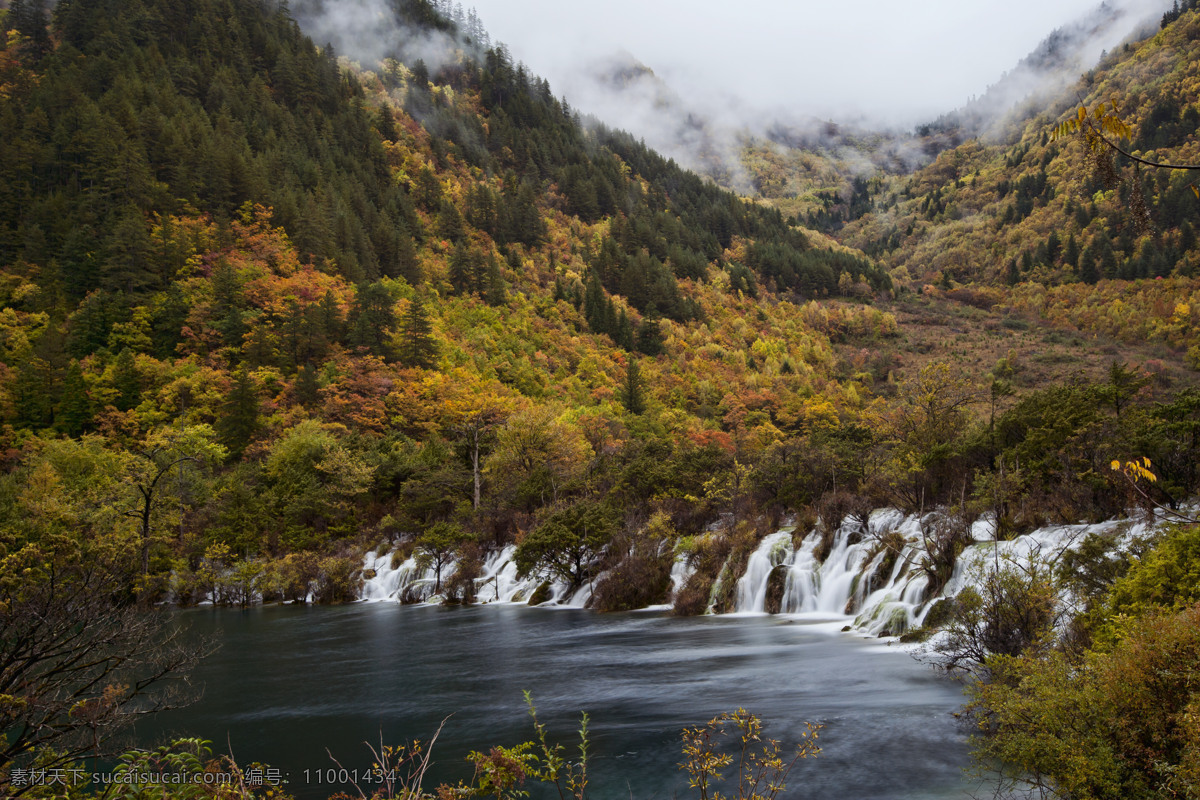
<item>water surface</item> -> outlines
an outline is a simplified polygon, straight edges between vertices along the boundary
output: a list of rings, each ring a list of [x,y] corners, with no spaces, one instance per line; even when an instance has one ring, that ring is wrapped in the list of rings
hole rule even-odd
[[[447,719],[435,749],[434,781],[469,777],[465,753],[528,740],[534,735],[521,692],[529,689],[552,736],[573,747],[580,710],[591,714],[592,798],[682,798],[692,796],[680,770],[680,729],[741,706],[764,717],[769,737],[795,742],[807,721],[821,722],[823,754],[793,771],[785,797],[842,799],[965,797],[974,786],[964,781],[961,768],[968,762],[965,730],[953,715],[963,701],[960,688],[896,648],[838,632],[841,622],[820,624],[774,617],[713,617],[682,619],[651,613],[599,615],[587,611],[499,606],[453,608],[362,603],[339,607],[265,607],[245,611],[201,609],[180,614],[199,632],[218,633],[223,645],[196,673],[206,690],[201,703],[161,717],[138,733],[147,743],[167,733],[184,732],[213,740],[218,753],[231,748],[239,762],[262,761],[290,775],[289,791],[304,800],[326,797],[339,788],[315,781],[316,771],[335,767],[326,749],[347,768],[367,769],[371,759],[365,744],[427,738]]]

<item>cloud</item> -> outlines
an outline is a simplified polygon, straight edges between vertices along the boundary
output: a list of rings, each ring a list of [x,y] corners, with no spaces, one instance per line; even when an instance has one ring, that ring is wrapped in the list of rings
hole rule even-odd
[[[1064,86],[1147,18],[1156,22],[1171,0],[1112,0],[1098,13],[1094,0],[1008,0],[1004,3],[964,3],[959,0],[924,0],[903,4],[888,0],[860,0],[853,6],[821,0],[694,0],[685,7],[659,0],[611,0],[589,7],[546,0],[472,0],[490,34],[578,110],[644,139],[648,145],[686,166],[746,192],[752,190],[738,155],[748,136],[784,147],[816,148],[838,160],[847,174],[911,169],[929,158],[924,146],[910,135],[912,128],[959,108],[962,112],[941,122],[981,131],[993,125],[997,114],[1033,94]],[[293,14],[311,37],[369,66],[382,57],[423,58],[433,71],[457,58],[464,43],[442,32],[413,31],[396,23],[390,0],[292,0]],[[1060,32],[1031,57],[1017,65],[1055,28]]]
[[[444,65],[454,62],[463,44],[454,37],[440,31],[411,28],[400,23],[388,0],[293,0],[289,5],[291,13],[306,34],[319,46],[332,45],[337,52],[359,62],[369,69],[388,56],[409,63],[421,58],[434,73]]]

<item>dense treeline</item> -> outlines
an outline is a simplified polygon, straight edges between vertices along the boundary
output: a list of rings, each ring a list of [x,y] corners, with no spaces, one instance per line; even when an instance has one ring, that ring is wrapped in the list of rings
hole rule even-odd
[[[1183,295],[1196,238],[1178,200],[1190,194],[1175,176],[1142,176],[1141,188],[1112,189],[1074,172],[1090,198],[1073,199],[1052,162],[1059,147],[1033,137],[1003,153],[1018,174],[991,172],[979,145],[966,145],[914,177],[886,215],[855,222],[879,263],[701,180],[621,132],[583,127],[568,106],[467,19],[454,20],[423,0],[394,3],[397,20],[443,43],[436,69],[399,48],[374,68],[356,68],[308,40],[286,6],[243,0],[186,3],[61,0],[54,6],[15,0],[3,19],[14,31],[0,53],[0,491],[0,586],[6,623],[32,599],[57,609],[45,586],[104,586],[98,617],[136,602],[341,601],[355,597],[363,549],[380,544],[433,565],[445,596],[469,601],[485,550],[515,542],[522,571],[577,585],[595,579],[596,608],[615,611],[664,601],[675,553],[689,552],[698,571],[676,600],[680,614],[728,607],[734,582],[717,580],[745,562],[760,533],[786,516],[826,524],[885,504],[916,512],[940,506],[965,521],[990,512],[1002,537],[1048,522],[1120,516],[1135,499],[1110,461],[1140,455],[1156,464],[1152,498],[1171,507],[1196,493],[1200,398],[1157,367],[1112,359],[1107,375],[1046,384],[1014,352],[980,375],[957,361],[930,357],[898,366],[898,318],[877,305],[906,274],[906,247],[986,194],[990,231],[1016,229],[1026,256],[950,241],[927,265],[950,292],[975,262],[936,259],[995,254],[992,277],[1017,276],[1007,303],[1117,334],[1141,317],[1143,335],[1190,347],[1195,304]],[[1102,309],[1071,292],[1116,293],[1121,271],[1179,274]],[[949,526],[921,568],[944,586],[970,527]],[[1122,191],[1177,228],[1145,235],[1115,211]],[[1147,148],[1161,132],[1190,136],[1159,111],[1138,125]],[[1053,208],[1079,223],[1027,239]],[[1196,12],[1182,8],[1163,40],[1179,45]],[[992,288],[960,294],[989,307]],[[293,12],[302,21],[322,4],[302,1]],[[21,704],[0,707],[5,730]],[[858,210],[869,186],[860,184],[850,202]]]
[[[1121,146],[1150,161],[1187,164],[1200,162],[1200,85],[1191,69],[1200,39],[1200,15],[1185,2],[1164,16],[1162,32],[1139,45],[1125,44],[1084,75],[1074,93],[1014,124],[1008,140],[973,139],[939,155],[933,163],[914,174],[872,183],[873,207],[845,228],[846,240],[883,263],[903,283],[937,285],[949,290],[957,284],[1014,286],[1016,295],[1065,286],[1078,303],[1091,286],[1100,286],[1084,303],[1090,305],[1115,289],[1125,294],[1144,291],[1144,285],[1130,291],[1123,282],[1168,279],[1193,282],[1200,257],[1195,229],[1198,206],[1194,172],[1143,167],[1106,148],[1091,150],[1081,136],[1055,139],[1049,131],[1064,113],[1073,113],[1081,100],[1091,108],[1102,102],[1114,103],[1133,133]],[[1164,326],[1177,307],[1172,303],[1142,310]],[[1100,328],[1129,341],[1142,340],[1142,331]],[[1199,344],[1189,335],[1184,347]]]
[[[1101,466],[1132,444],[1169,467],[1160,488],[1176,499],[1195,490],[1189,451],[1167,428],[1194,417],[1187,395],[1172,401],[1127,367],[1115,363],[1110,383],[1043,390],[1012,404],[1005,376],[1021,365],[1004,361],[985,380],[969,380],[936,363],[887,388],[895,402],[872,401],[862,379],[837,383],[830,340],[878,342],[897,335],[895,319],[868,306],[833,308],[780,302],[780,295],[869,297],[890,288],[888,276],[852,250],[815,247],[775,211],[748,204],[663,160],[623,133],[584,130],[562,102],[500,49],[467,43],[432,76],[423,63],[386,59],[378,73],[348,71],[306,39],[285,10],[248,3],[193,4],[175,16],[163,5],[74,2],[56,6],[48,37],[34,5],[16,4],[10,13],[24,30],[5,49],[5,113],[17,134],[4,146],[35,154],[7,184],[3,402],[8,448],[6,514],[31,542],[51,521],[27,506],[30,481],[87,474],[90,494],[55,511],[80,531],[114,530],[136,542],[144,572],[197,581],[207,564],[332,552],[361,534],[396,540],[448,523],[491,545],[550,530],[564,548],[585,528],[590,545],[574,559],[573,581],[639,548],[609,546],[659,513],[668,515],[656,530],[693,533],[721,515],[782,514],[860,501],[919,509],[947,503],[1002,504],[1015,530],[1046,520],[1120,513]],[[139,468],[156,489],[127,520],[91,522],[95,497],[119,506]],[[454,25],[419,2],[396,7],[402,21],[453,33]],[[290,192],[327,203],[312,214],[291,214]],[[72,249],[71,236],[111,227],[90,249]],[[292,560],[293,588],[324,574]],[[1021,196],[1045,191],[1044,175],[1016,187]],[[76,126],[81,109],[95,109],[96,125]],[[177,598],[203,596],[201,587],[179,584]],[[259,592],[265,596],[303,596],[294,588]]]

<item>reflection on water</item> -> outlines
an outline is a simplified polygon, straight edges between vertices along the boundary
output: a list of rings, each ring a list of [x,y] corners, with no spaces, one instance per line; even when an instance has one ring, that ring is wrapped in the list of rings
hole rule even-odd
[[[146,744],[174,731],[204,736],[222,753],[230,745],[239,762],[262,761],[288,773],[297,798],[324,798],[340,787],[315,784],[315,772],[333,766],[326,748],[347,768],[368,768],[370,756],[365,744],[427,738],[448,718],[435,749],[434,781],[469,777],[464,757],[469,750],[524,741],[534,735],[521,693],[530,690],[551,733],[568,746],[574,745],[580,710],[591,715],[593,797],[681,798],[690,796],[679,763],[679,730],[741,706],[764,717],[770,737],[797,741],[807,719],[823,724],[821,757],[796,767],[786,798],[898,798],[965,797],[966,733],[952,715],[963,700],[959,688],[907,655],[836,631],[840,626],[766,617],[678,619],[649,613],[598,615],[583,611],[496,607],[452,608],[357,604],[334,608],[272,607],[247,610],[199,610],[180,614],[200,632],[219,632],[223,647],[197,672],[206,694],[198,705],[160,717],[138,732]]]

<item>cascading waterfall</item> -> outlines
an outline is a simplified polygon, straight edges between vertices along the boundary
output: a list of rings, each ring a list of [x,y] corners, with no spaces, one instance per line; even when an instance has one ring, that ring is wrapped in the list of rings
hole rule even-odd
[[[364,558],[364,580],[359,599],[366,601],[432,602],[438,599],[435,593],[436,573],[432,568],[422,568],[414,555],[393,566],[391,555],[377,555],[376,551],[369,551]],[[543,583],[543,579],[533,576],[520,577],[514,560],[516,545],[510,545],[488,554],[476,579],[476,603],[527,603]],[[551,582],[547,599],[542,605],[584,608],[593,594],[591,582],[573,591],[567,583]],[[673,564],[671,574],[671,596],[686,583],[693,570],[685,555],[679,555]],[[443,585],[454,573],[457,565],[452,563],[441,570]]]
[[[939,512],[909,516],[893,508],[874,511],[864,527],[860,520],[848,517],[833,532],[825,559],[817,559],[824,535],[820,528],[807,533],[797,544],[794,530],[786,529],[767,535],[748,558],[744,574],[737,581],[734,614],[763,614],[777,609],[779,614],[824,619],[845,619],[852,628],[874,635],[897,635],[921,624],[938,599],[952,597],[981,576],[981,569],[995,561],[1027,566],[1036,558],[1055,557],[1079,544],[1089,533],[1124,530],[1124,541],[1149,533],[1154,521],[1122,521],[1045,527],[1007,541],[993,542],[993,525],[987,516],[973,523],[969,536],[976,542],[963,550],[942,590],[931,596],[930,577],[925,570],[924,531],[938,522]],[[364,601],[438,602],[435,573],[411,557],[393,567],[391,556],[367,553],[363,570],[369,570],[360,595]],[[544,581],[539,577],[518,577],[514,544],[489,554],[476,581],[476,603],[528,603]],[[544,606],[585,607],[591,596],[591,583],[573,591],[566,583],[551,583]],[[685,554],[678,554],[671,572],[672,596],[685,584],[693,571]],[[442,569],[443,583],[457,568],[452,564]]]
[[[738,582],[736,614],[762,614],[773,570],[786,569],[786,579],[779,611],[784,614],[826,618],[852,618],[851,627],[875,635],[896,635],[920,625],[938,599],[951,597],[978,579],[992,561],[1028,567],[1034,559],[1055,557],[1079,544],[1089,533],[1111,531],[1124,524],[1126,540],[1149,533],[1149,522],[1124,523],[1120,521],[1045,527],[1007,541],[994,542],[992,522],[986,516],[973,524],[969,534],[975,543],[965,548],[956,561],[951,577],[937,596],[930,596],[930,577],[922,567],[925,558],[923,528],[935,523],[937,514],[907,516],[893,508],[873,512],[864,531],[861,523],[848,517],[834,532],[829,552],[823,562],[815,557],[823,535],[819,529],[810,533],[792,550],[792,533],[784,530],[766,537],[748,560],[746,572]]]

